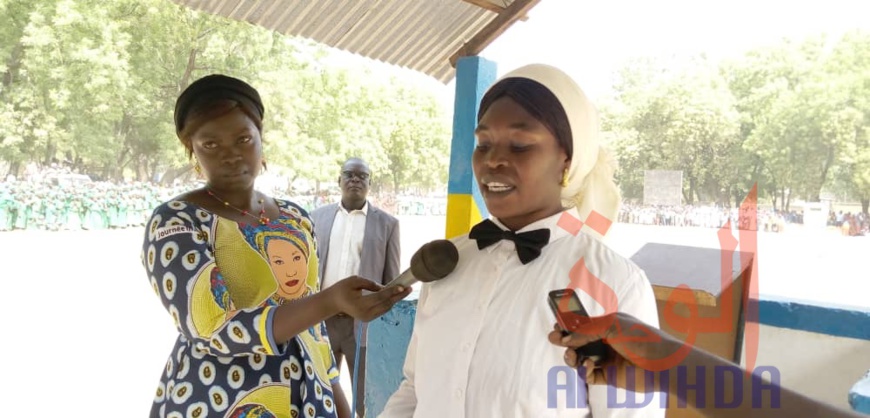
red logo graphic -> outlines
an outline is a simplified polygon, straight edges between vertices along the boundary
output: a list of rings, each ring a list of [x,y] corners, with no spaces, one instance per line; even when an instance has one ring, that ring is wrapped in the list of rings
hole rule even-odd
[[[671,292],[666,302],[661,320],[675,331],[687,335],[681,348],[667,357],[659,359],[649,359],[639,354],[632,353],[626,356],[628,360],[643,369],[655,372],[674,368],[682,362],[694,346],[698,335],[704,333],[733,333],[734,298],[744,298],[741,304],[743,308],[746,372],[751,373],[757,361],[759,333],[757,305],[748,301],[758,299],[757,207],[757,186],[755,184],[740,206],[738,220],[738,231],[739,239],[734,237],[730,220],[718,230],[721,258],[721,309],[718,317],[705,317],[703,321],[699,321],[698,303],[692,290],[687,284],[681,284]],[[570,283],[568,288],[582,290],[604,308],[605,316],[618,312],[618,299],[613,289],[587,269],[585,261],[582,257],[569,272]],[[558,222],[558,226],[575,236],[586,225],[604,236],[613,223],[604,216],[593,211],[584,222],[565,212]],[[632,341],[644,341],[655,342],[660,340],[650,328],[622,330],[616,321],[616,335],[604,342],[615,344]],[[749,291],[735,295],[734,286],[730,286],[732,279],[732,261],[739,244],[741,257],[741,272],[750,266]],[[591,333],[602,333],[614,325],[615,317],[610,315],[610,321],[595,321]],[[678,314],[675,310],[679,304],[688,308],[689,317]],[[566,296],[560,303],[569,304]]]

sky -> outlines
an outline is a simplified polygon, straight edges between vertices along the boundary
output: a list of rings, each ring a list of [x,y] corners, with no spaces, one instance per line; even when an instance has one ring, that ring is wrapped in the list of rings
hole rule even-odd
[[[614,74],[626,60],[639,56],[684,57],[704,53],[712,59],[735,57],[748,50],[767,45],[775,45],[785,38],[800,39],[824,33],[837,37],[847,30],[858,28],[870,30],[870,0],[731,0],[725,1],[691,0],[543,0],[529,12],[528,21],[516,23],[479,55],[497,63],[499,75],[526,64],[545,63],[561,68],[573,77],[594,102],[610,95]],[[446,85],[413,71],[338,52],[336,58],[347,65],[363,65],[380,69],[382,74],[392,74],[433,92],[452,110],[453,82]]]
[[[554,65],[569,73],[593,98],[608,94],[612,85],[612,74],[629,58],[643,56],[688,56],[703,53],[714,59],[736,56],[755,47],[776,44],[783,38],[800,38],[821,33],[840,34],[847,28],[861,27],[870,28],[870,0],[827,0],[824,8],[821,1],[746,0],[711,1],[707,0],[613,0],[602,1],[568,0],[543,0],[531,11],[528,22],[519,22],[489,47],[482,55],[499,63],[500,73],[535,61]]]

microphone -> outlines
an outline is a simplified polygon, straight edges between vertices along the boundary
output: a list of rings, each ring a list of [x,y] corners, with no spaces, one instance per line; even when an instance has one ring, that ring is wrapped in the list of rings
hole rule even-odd
[[[396,278],[386,285],[386,287],[399,286],[410,287],[415,281],[426,282],[431,282],[444,278],[454,270],[458,263],[459,256],[457,248],[451,241],[442,239],[432,241],[423,245],[412,257],[410,263],[410,268],[403,272]]]
[[[443,278],[450,274],[457,266],[459,257],[458,250],[453,242],[442,239],[432,241],[425,244],[415,252],[410,261],[410,267],[386,285],[384,289],[397,286],[410,287],[415,281],[426,282],[432,282]],[[352,404],[356,406],[357,384],[357,369],[360,365],[360,349],[363,345],[357,344],[354,367],[352,378]],[[363,327],[358,327],[357,341],[362,340]],[[363,294],[368,293],[364,289]]]

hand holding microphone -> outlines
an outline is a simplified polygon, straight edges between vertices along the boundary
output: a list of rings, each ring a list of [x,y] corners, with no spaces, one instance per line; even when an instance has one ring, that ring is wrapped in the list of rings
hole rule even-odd
[[[391,309],[394,304],[406,297],[411,291],[411,287],[395,287],[387,289],[378,284],[364,278],[356,276],[351,276],[338,282],[324,291],[329,294],[336,311],[343,313],[363,322],[368,322],[382,315]]]
[[[412,290],[411,286],[415,281],[428,282],[438,280],[445,277],[455,269],[458,262],[458,251],[453,243],[447,240],[435,240],[424,245],[412,256],[410,268],[401,274],[384,287],[369,280],[355,276],[348,277],[325,291],[331,293],[331,298],[338,311],[364,322],[370,321],[382,315],[391,309],[394,304],[408,296]]]
[[[354,277],[343,280],[340,284],[349,280],[353,280],[358,284],[348,303],[349,307],[342,311],[366,323],[382,315],[391,309],[393,305],[410,293],[412,284],[417,281],[429,282],[443,278],[454,270],[458,262],[458,251],[452,242],[445,240],[436,240],[423,245],[411,258],[411,267],[397,277],[384,287],[362,278]],[[357,345],[352,377],[353,386],[352,390],[354,410],[356,409],[357,379],[357,368],[360,363],[360,345]],[[364,330],[361,326],[358,330],[357,340],[362,342]],[[367,291],[376,291],[368,294]]]
[[[410,268],[402,273],[396,278],[386,285],[386,288],[392,288],[398,286],[409,287],[414,283],[418,281],[426,283],[442,279],[454,271],[458,263],[459,256],[457,248],[451,241],[442,239],[440,240],[435,240],[423,245],[412,257],[410,263]]]

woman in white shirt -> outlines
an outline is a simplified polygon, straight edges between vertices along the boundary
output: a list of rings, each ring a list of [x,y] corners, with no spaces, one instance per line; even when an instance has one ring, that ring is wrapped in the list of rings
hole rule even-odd
[[[546,301],[550,290],[573,288],[591,316],[624,311],[658,328],[656,305],[652,289],[643,271],[600,241],[616,216],[620,199],[610,158],[600,145],[597,113],[580,88],[563,71],[544,65],[530,65],[508,73],[490,88],[481,101],[476,132],[477,145],[472,158],[473,170],[491,218],[475,226],[469,234],[453,239],[461,255],[455,271],[440,281],[423,284],[414,328],[404,367],[405,379],[387,404],[381,417],[449,417],[453,418],[518,417],[663,417],[665,411],[657,394],[639,394],[627,403],[624,390],[606,386],[587,386],[573,373],[565,373],[563,350],[547,341],[555,320]]]

